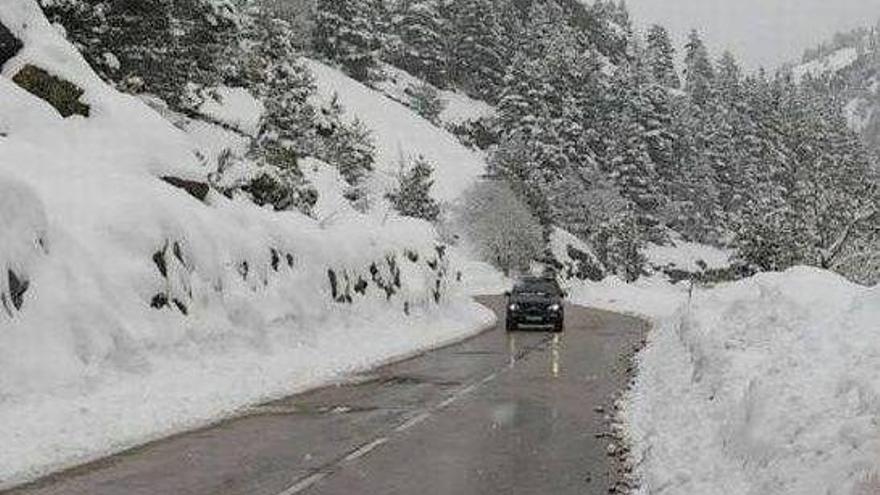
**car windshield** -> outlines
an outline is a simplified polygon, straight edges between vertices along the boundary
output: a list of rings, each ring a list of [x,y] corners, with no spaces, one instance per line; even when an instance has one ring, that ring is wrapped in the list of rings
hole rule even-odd
[[[552,281],[542,280],[536,280],[534,281],[523,281],[518,283],[514,288],[514,293],[518,295],[554,295],[559,292],[556,286]]]

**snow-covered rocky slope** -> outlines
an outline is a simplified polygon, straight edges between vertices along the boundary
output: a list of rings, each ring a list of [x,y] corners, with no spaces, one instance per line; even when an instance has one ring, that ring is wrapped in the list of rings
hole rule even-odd
[[[23,46],[12,59],[0,61],[0,383],[0,487],[237,412],[255,402],[290,393],[340,377],[344,373],[469,335],[492,322],[492,316],[469,301],[457,281],[457,267],[430,224],[383,212],[357,213],[343,197],[343,182],[334,168],[312,159],[301,166],[320,194],[314,218],[294,212],[272,212],[241,198],[230,199],[210,188],[205,156],[242,138],[214,125],[190,122],[185,132],[138,99],[118,93],[103,83],[43,16],[34,0],[7,0],[0,5],[0,22]],[[312,64],[323,89],[336,92],[376,132],[384,158],[399,153],[422,153],[437,161],[439,194],[448,201],[481,171],[482,162],[447,135],[376,94],[371,94],[332,69]],[[226,99],[233,106],[205,108],[207,113],[245,129],[253,125],[254,105],[239,91]]]
[[[638,286],[597,285],[575,296],[650,315],[657,325],[639,359],[639,374],[633,389],[622,403],[624,431],[633,449],[632,458],[640,494],[694,494],[855,495],[876,493],[880,487],[877,463],[880,447],[875,425],[880,411],[880,346],[876,333],[880,315],[880,290],[855,285],[832,273],[810,268],[796,268],[784,273],[766,274],[711,289],[697,289],[690,301],[687,290],[644,281]]]

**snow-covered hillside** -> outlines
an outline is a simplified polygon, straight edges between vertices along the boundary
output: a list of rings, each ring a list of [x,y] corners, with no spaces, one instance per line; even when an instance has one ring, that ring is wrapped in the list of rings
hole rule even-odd
[[[711,289],[698,289],[688,302],[688,292],[662,285],[616,288],[605,283],[583,294],[596,301],[615,293],[617,308],[629,301],[634,310],[653,317],[657,325],[639,359],[639,375],[623,406],[624,429],[634,449],[632,461],[641,494],[740,494],[843,495],[877,493],[877,459],[880,454],[875,422],[880,410],[880,386],[877,379],[880,351],[876,337],[880,291],[851,284],[835,274],[811,268],[796,268],[784,273],[758,275],[748,280]]]
[[[0,487],[230,414],[253,403],[338,378],[343,373],[469,335],[492,321],[492,316],[466,299],[457,279],[458,267],[430,224],[384,212],[358,213],[343,197],[345,184],[334,167],[311,159],[300,165],[319,194],[314,217],[262,208],[242,197],[225,197],[210,186],[210,158],[224,148],[243,147],[239,134],[207,122],[169,122],[182,116],[157,113],[141,100],[119,93],[104,84],[43,16],[34,0],[10,0],[0,5],[0,21],[24,46],[2,66],[0,85],[0,377]],[[377,134],[385,167],[392,167],[397,153],[422,153],[437,162],[439,195],[448,201],[482,170],[483,162],[436,128],[326,67],[312,63],[323,91],[336,92]],[[213,118],[243,129],[252,128],[260,109],[242,90],[230,89],[202,110]]]
[[[410,109],[347,77],[338,70],[316,61],[308,60],[306,65],[315,76],[320,95],[327,101],[336,95],[349,114],[359,119],[374,132],[377,148],[377,173],[374,178],[374,190],[386,191],[391,188],[400,172],[401,161],[412,157],[423,156],[435,167],[434,196],[441,202],[454,201],[487,170],[484,157],[462,145],[453,135],[413,113]]]
[[[858,59],[859,55],[858,50],[853,47],[844,47],[827,55],[794,67],[791,72],[797,82],[802,81],[806,76],[818,77],[828,73],[834,73],[851,66]]]
[[[856,31],[845,38],[849,41],[835,49],[819,55],[804,63],[793,66],[791,71],[795,81],[802,81],[808,77],[818,78],[829,77],[835,81],[834,87],[844,103],[844,112],[851,128],[860,134],[868,145],[876,150],[880,149],[880,72],[876,47],[876,33]]]

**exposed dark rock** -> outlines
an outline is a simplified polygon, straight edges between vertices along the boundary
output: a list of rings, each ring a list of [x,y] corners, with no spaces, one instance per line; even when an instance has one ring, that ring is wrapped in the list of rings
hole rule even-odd
[[[338,286],[338,281],[336,273],[332,269],[328,269],[328,277],[330,282],[331,290],[331,296],[334,301],[338,300],[339,293]]]
[[[402,287],[400,270],[397,264],[396,258],[393,256],[388,256],[386,259],[387,264],[393,280],[392,281],[393,285],[398,289]]]
[[[435,282],[435,286],[433,292],[433,296],[435,303],[439,304],[441,300],[442,295],[441,292],[441,281],[442,280],[438,279]]]
[[[369,285],[367,281],[360,277],[354,288],[355,292],[356,292],[361,295],[364,296]]]
[[[8,61],[15,56],[23,47],[22,42],[14,35],[0,22],[0,69]]]
[[[167,264],[165,258],[165,252],[166,248],[161,249],[163,250],[158,251],[153,255],[152,259],[162,277],[166,279],[168,275]]]
[[[271,251],[271,266],[273,270],[273,271],[277,272],[279,269],[280,261],[280,257],[279,253],[276,249],[272,248]]]
[[[339,301],[344,303],[351,304],[353,303],[353,299],[351,295],[351,281],[347,272],[343,272],[343,276],[345,284],[345,288],[344,292],[341,296]]]
[[[175,298],[172,302],[179,311],[184,315],[188,315],[188,309],[186,305],[182,302],[179,300]]]
[[[292,268],[294,267],[295,261],[295,260],[292,254],[287,254],[286,256],[286,260],[289,267]]]
[[[162,309],[168,306],[169,303],[168,298],[165,294],[156,294],[152,299],[150,304],[152,308],[157,309]]]
[[[211,188],[205,183],[169,176],[160,178],[165,182],[175,187],[182,189],[196,199],[200,201],[204,202]]]
[[[11,270],[8,270],[8,279],[10,294],[10,299],[16,310],[21,310],[24,302],[24,296],[29,287],[29,281],[21,277]]]
[[[419,259],[419,256],[417,252],[409,250],[408,249],[405,253],[405,254],[408,260],[413,263],[417,263]]]
[[[65,118],[75,115],[80,115],[84,117],[89,117],[91,107],[79,101],[85,91],[69,82],[52,75],[42,69],[32,65],[26,65],[13,77],[13,81],[25,90],[49,103]]]
[[[186,266],[186,263],[183,256],[181,247],[179,243],[174,241],[173,246],[173,253],[175,257],[182,265]]]

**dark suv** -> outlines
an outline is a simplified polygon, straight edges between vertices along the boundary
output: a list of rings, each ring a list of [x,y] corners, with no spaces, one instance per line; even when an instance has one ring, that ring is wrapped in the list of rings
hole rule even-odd
[[[549,326],[556,332],[562,332],[564,328],[564,307],[563,300],[565,294],[554,279],[534,277],[522,278],[516,283],[512,291],[507,293],[508,301],[506,331],[513,331],[518,329],[520,325]]]

